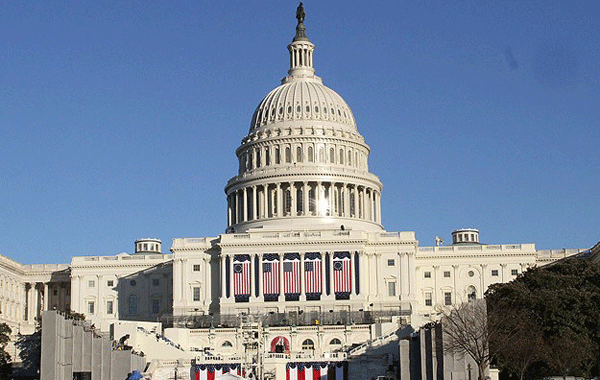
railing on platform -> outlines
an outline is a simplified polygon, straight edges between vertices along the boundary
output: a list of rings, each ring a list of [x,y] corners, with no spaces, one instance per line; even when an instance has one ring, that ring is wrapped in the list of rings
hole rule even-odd
[[[378,322],[391,322],[393,317],[406,317],[411,315],[411,309],[399,309],[395,310],[375,311],[358,311],[350,312],[344,311],[322,312],[305,312],[269,313],[257,315],[260,320],[263,327],[296,326],[339,325],[341,326],[356,324],[370,324]],[[240,315],[225,315],[221,314],[207,315],[190,314],[182,316],[164,316],[161,321],[164,327],[174,327],[195,329],[200,328],[215,328],[219,327],[224,328],[240,326]]]

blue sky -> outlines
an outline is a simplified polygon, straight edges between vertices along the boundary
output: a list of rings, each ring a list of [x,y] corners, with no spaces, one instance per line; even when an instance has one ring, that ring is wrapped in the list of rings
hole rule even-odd
[[[286,47],[294,35],[296,1],[43,1],[3,2],[0,12],[0,253],[23,263],[67,263],[74,255],[109,255],[132,251],[136,237],[159,237],[166,252],[173,238],[215,236],[226,228],[225,183],[238,169],[234,152],[247,131],[255,106],[287,73],[289,61]],[[451,230],[462,227],[479,227],[483,243],[536,243],[539,249],[589,247],[600,239],[600,77],[600,5],[593,1],[489,1],[425,1],[411,2],[305,1],[307,35],[316,46],[314,65],[325,84],[343,96],[353,110],[360,131],[371,147],[370,168],[383,181],[382,216],[386,230],[414,230],[421,245],[432,245],[436,235],[449,239]]]

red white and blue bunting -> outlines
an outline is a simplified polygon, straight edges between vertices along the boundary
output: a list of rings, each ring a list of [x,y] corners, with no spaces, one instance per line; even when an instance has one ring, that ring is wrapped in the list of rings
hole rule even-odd
[[[348,362],[343,362],[330,362],[294,363],[294,362],[286,364],[286,380],[348,380]]]
[[[202,364],[193,366],[192,369],[191,379],[200,380],[215,380],[215,378],[219,378],[221,376],[225,373],[230,373],[235,374],[239,376],[245,377],[245,371],[243,371],[240,363],[235,363],[231,364]]]

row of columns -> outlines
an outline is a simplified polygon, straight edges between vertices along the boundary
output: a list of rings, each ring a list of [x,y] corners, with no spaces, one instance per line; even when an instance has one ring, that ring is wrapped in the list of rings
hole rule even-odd
[[[261,301],[264,295],[263,288],[263,253],[250,255],[251,300]],[[221,286],[222,292],[221,297],[225,300],[234,300],[233,262],[234,254],[221,256],[220,267],[221,265]],[[327,270],[326,267],[325,253],[321,253],[321,300],[325,297],[334,297],[333,254],[329,254],[329,264]],[[305,266],[305,253],[300,253],[300,301],[306,301]],[[350,254],[351,266],[351,296],[357,296],[359,290],[356,286],[356,275],[357,271],[355,265],[354,253]],[[283,254],[279,254],[279,302],[284,301],[284,285]],[[258,293],[256,293],[256,256],[259,260],[258,281]],[[327,285],[326,270],[329,274],[329,294],[327,294]],[[229,269],[229,282],[228,284],[225,274]],[[227,262],[226,257],[229,257],[229,268],[227,268]],[[363,266],[361,259],[359,266]],[[361,269],[359,267],[359,275]]]
[[[281,182],[248,186],[231,191],[228,195],[228,226],[254,220],[278,217],[297,216],[334,216],[361,219],[381,224],[381,213],[380,194],[378,190],[370,187],[351,184],[331,182],[304,182]]]
[[[305,47],[301,45],[300,46],[296,45],[290,45],[290,68],[301,67],[313,67],[313,49],[311,48]]]
[[[313,148],[313,144],[302,144],[298,145],[257,146],[254,148],[249,148],[239,156],[239,162],[238,173],[242,174],[264,166],[303,163],[301,162],[340,165],[363,169],[367,167],[363,152],[359,150],[347,150],[341,147],[338,151],[335,147],[330,147],[327,155],[324,146]],[[301,107],[299,104],[295,107]],[[295,146],[295,150],[291,149]]]

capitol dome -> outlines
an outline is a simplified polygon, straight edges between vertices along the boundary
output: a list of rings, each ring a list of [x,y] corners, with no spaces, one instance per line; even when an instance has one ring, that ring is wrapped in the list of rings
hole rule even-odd
[[[228,232],[242,232],[257,228],[270,229],[354,228],[369,231],[381,231],[380,196],[382,185],[377,176],[369,172],[368,161],[370,149],[358,131],[352,111],[340,95],[323,84],[313,68],[313,54],[315,47],[306,36],[303,18],[299,18],[295,36],[288,46],[290,57],[290,69],[279,85],[264,97],[254,112],[248,134],[242,140],[236,151],[239,165],[238,174],[229,180],[225,188],[228,202]]]
[[[344,125],[356,131],[356,124],[351,110],[339,94],[322,84],[320,78],[309,79],[305,78],[299,80],[293,77],[286,77],[281,85],[272,90],[260,103],[255,112],[251,124],[250,131],[267,128],[271,125],[298,120],[328,122]]]

